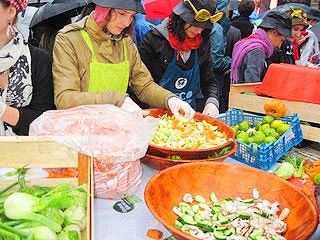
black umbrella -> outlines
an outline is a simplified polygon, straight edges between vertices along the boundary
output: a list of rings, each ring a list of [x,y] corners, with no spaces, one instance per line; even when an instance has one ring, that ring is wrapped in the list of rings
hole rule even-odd
[[[84,6],[90,2],[92,1],[90,0],[55,0],[50,3],[48,3],[42,6],[37,10],[32,19],[30,24],[30,28],[34,27],[34,26],[47,20],[60,14],[65,13],[69,11],[76,10]],[[70,17],[76,16],[77,12],[78,11],[73,11],[73,13],[70,13]]]
[[[273,9],[274,10],[285,11],[290,10],[291,7],[296,8],[302,9],[303,11],[304,12],[305,12],[310,9],[310,7],[304,4],[298,3],[286,3],[288,4],[281,5]]]

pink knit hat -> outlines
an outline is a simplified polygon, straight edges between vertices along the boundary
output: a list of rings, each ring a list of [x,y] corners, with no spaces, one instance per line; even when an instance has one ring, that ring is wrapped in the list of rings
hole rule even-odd
[[[3,0],[13,6],[15,9],[16,7],[17,12],[20,12],[26,8],[28,4],[28,0]]]

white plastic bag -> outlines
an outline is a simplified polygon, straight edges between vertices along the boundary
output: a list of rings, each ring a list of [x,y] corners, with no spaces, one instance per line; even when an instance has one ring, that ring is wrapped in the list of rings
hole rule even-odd
[[[309,59],[313,57],[314,56],[318,56],[319,54],[319,47],[318,40],[314,33],[312,31],[308,30],[306,30],[308,33],[307,37],[306,35],[307,40],[301,50],[301,54],[300,58],[296,63],[297,65],[301,65],[305,66],[309,64]]]
[[[48,111],[44,113],[31,124],[29,134],[31,136],[48,135],[55,140],[83,154],[94,157],[95,183],[95,189],[97,193],[96,197],[113,198],[123,197],[139,188],[141,181],[142,172],[139,159],[145,155],[149,144],[157,128],[158,123],[158,119],[151,117],[143,118],[127,112],[113,105],[86,105],[64,110]]]

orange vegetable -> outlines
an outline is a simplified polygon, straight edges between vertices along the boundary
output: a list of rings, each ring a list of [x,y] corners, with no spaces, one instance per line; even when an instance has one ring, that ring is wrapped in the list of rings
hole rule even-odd
[[[283,101],[275,99],[272,99],[264,104],[264,108],[266,115],[272,116],[276,118],[280,118],[284,116],[286,111],[286,108],[284,103],[283,102]]]
[[[163,234],[160,230],[154,229],[148,229],[147,234],[148,237],[152,239],[160,240],[162,238]]]

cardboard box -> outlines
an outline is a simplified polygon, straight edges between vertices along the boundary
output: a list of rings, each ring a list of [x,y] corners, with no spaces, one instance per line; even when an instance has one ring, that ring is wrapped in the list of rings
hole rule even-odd
[[[27,180],[26,185],[32,185],[36,184],[46,186],[52,186],[64,183],[72,183],[72,185],[77,186],[86,183],[88,184],[88,198],[87,221],[87,226],[86,231],[83,231],[82,239],[89,240],[93,239],[93,194],[93,177],[92,158],[83,154],[79,154],[71,149],[49,138],[43,137],[32,137],[16,136],[12,137],[0,137],[0,168],[20,168],[24,167],[29,168],[78,168],[78,178],[52,178]],[[11,180],[0,180],[0,188],[7,186],[13,181]]]
[[[252,84],[231,84],[229,98],[229,108],[241,109],[247,112],[249,112],[265,114],[264,107],[264,103],[272,99],[269,97],[240,94],[243,92],[255,92],[255,87],[260,85],[262,83],[254,83]],[[315,123],[320,124],[320,113],[318,104],[314,104],[301,102],[289,101],[281,100],[285,103],[287,110],[286,114],[291,115],[298,112],[300,120]],[[320,128],[305,125],[301,125],[302,130],[304,139],[313,141],[320,142]]]

